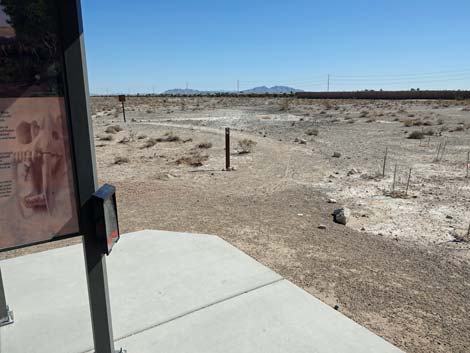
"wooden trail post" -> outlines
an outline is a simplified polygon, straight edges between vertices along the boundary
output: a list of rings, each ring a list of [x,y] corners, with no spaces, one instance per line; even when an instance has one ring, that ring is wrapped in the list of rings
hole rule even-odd
[[[225,131],[225,167],[227,171],[230,170],[230,128],[226,128]]]
[[[386,147],[385,156],[384,154],[383,170],[383,177],[385,177],[386,164],[388,153],[388,147]]]
[[[122,104],[122,109],[124,121],[126,123],[125,107],[126,97],[125,95],[119,95],[118,100],[119,98],[119,100]]]

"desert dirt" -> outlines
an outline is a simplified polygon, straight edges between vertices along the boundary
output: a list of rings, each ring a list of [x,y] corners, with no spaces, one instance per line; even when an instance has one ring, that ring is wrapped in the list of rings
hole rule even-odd
[[[470,179],[466,178],[470,145],[470,101],[418,101],[300,100],[292,98],[162,97],[129,97],[127,103],[127,125],[123,123],[120,105],[116,97],[93,97],[92,104],[99,183],[109,182],[117,186],[121,232],[151,229],[216,234],[282,275],[318,298],[407,352],[470,352],[470,245],[468,235],[470,220]],[[231,171],[225,171],[224,127],[231,127]],[[348,207],[352,214],[346,226],[334,222],[332,212],[339,207]],[[244,152],[238,143],[243,140],[256,142]],[[38,247],[37,250],[76,242],[76,240]],[[412,132],[425,135],[422,139],[408,139]],[[25,252],[21,249],[6,256],[16,256]],[[387,157],[384,177],[383,168],[386,149]]]

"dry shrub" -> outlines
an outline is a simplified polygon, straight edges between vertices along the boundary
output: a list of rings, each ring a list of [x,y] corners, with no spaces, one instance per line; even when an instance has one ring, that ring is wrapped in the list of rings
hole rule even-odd
[[[414,120],[410,119],[404,119],[400,121],[404,124],[405,127],[409,127],[413,126],[413,124]]]
[[[365,110],[361,111],[359,116],[360,118],[364,118],[368,116],[369,112]]]
[[[122,144],[126,144],[130,142],[130,138],[126,136],[124,136],[118,143]]]
[[[402,119],[401,121],[404,125],[406,127],[416,126],[420,126],[423,125],[423,121],[422,121],[418,119]]]
[[[108,126],[105,130],[105,132],[110,134],[114,134],[123,130],[121,126],[119,125],[110,125],[112,126]]]
[[[413,132],[409,134],[408,139],[423,139],[425,135],[424,132],[420,131],[413,131]]]
[[[177,142],[181,141],[181,138],[178,136],[173,134],[173,132],[169,132],[164,135],[164,137],[157,138],[156,141],[157,142]]]
[[[306,131],[306,135],[311,136],[318,136],[319,132],[318,129],[314,128],[311,128]]]
[[[368,119],[365,121],[368,123],[376,122],[376,118],[372,117]]]
[[[441,118],[440,117],[437,121],[437,125],[443,125],[444,124],[444,120]]]
[[[121,156],[116,156],[114,162],[114,164],[119,165],[123,164],[130,163],[130,162],[129,158]]]
[[[253,152],[254,147],[257,143],[254,141],[250,139],[243,139],[238,142],[238,145],[240,149],[239,154],[247,154]]]
[[[281,102],[280,107],[280,111],[288,111],[289,109],[290,100],[289,99],[285,99]]]
[[[427,136],[431,136],[435,135],[435,131],[432,129],[431,128],[424,130],[423,134]]]
[[[330,101],[326,100],[322,102],[323,107],[327,110],[330,110],[332,107],[332,105]]]
[[[137,139],[140,140],[147,138],[147,135],[143,134],[139,135],[138,134]]]
[[[453,132],[457,132],[464,131],[465,128],[464,125],[460,125],[456,127],[452,130],[450,131]]]
[[[211,146],[213,146],[211,142],[204,141],[206,142],[202,142],[197,145],[197,148],[202,149],[208,149],[213,147]]]
[[[157,141],[157,139],[153,138],[148,138],[147,141],[145,141],[141,148],[142,149],[146,148],[150,148],[156,145]]]
[[[111,141],[113,140],[113,136],[112,135],[108,135],[108,134],[106,135],[99,135],[98,138],[100,141]]]
[[[203,162],[207,161],[209,157],[206,155],[202,155],[198,152],[194,153],[192,153],[187,156],[184,156],[175,161],[177,165],[185,164],[194,167],[198,167],[203,166]]]

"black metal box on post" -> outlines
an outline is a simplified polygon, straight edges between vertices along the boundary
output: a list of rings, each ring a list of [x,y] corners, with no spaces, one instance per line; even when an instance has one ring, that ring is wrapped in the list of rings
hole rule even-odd
[[[105,183],[98,191],[93,194],[94,221],[96,226],[96,234],[102,253],[108,255],[110,254],[113,247],[118,241],[120,237],[118,221],[115,187]]]

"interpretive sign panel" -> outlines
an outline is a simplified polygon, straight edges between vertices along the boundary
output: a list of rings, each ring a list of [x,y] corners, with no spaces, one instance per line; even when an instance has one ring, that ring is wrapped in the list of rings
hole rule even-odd
[[[63,53],[59,32],[59,12],[55,1],[38,1],[0,0],[0,250],[24,246],[78,234],[79,228],[75,190],[75,179],[64,74]]]

